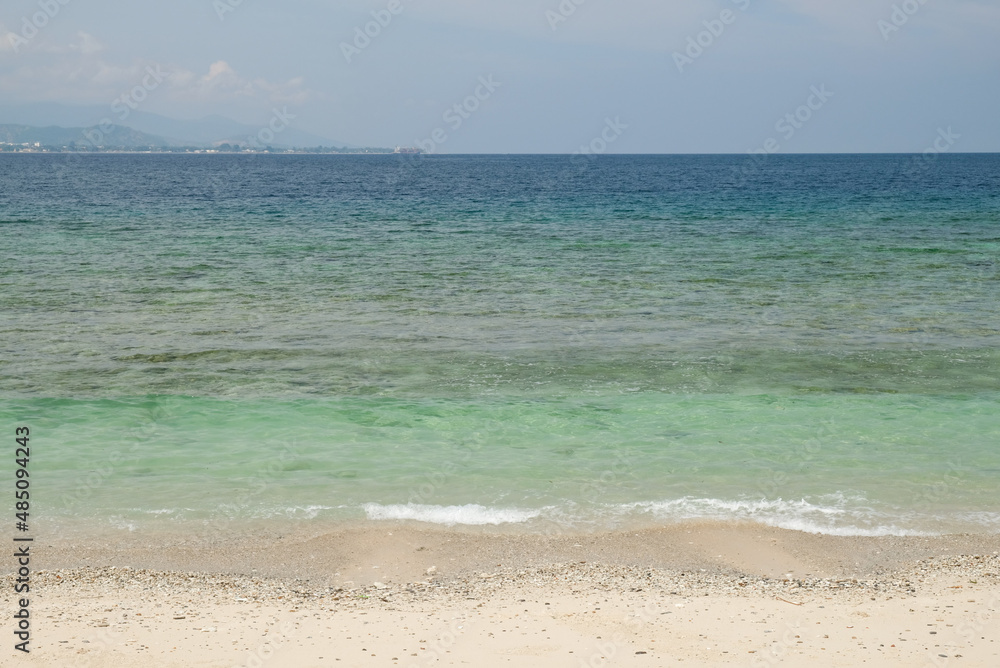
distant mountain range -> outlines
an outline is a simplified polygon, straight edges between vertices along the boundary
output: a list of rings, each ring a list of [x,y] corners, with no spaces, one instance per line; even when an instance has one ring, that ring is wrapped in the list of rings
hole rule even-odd
[[[39,143],[46,145],[90,144],[84,133],[95,129],[108,128],[108,120],[113,124],[108,132],[101,131],[104,146],[129,147],[160,146],[187,146],[210,147],[228,143],[232,145],[248,145],[248,138],[256,138],[263,127],[244,124],[222,116],[209,116],[194,120],[180,120],[146,112],[129,110],[128,116],[120,121],[107,106],[73,106],[48,102],[18,105],[0,105],[0,125],[0,138],[0,142],[21,143]],[[288,127],[275,135],[268,145],[278,148],[328,146],[358,148],[349,144]],[[91,138],[101,137],[92,133]]]
[[[105,148],[122,147],[126,148],[149,147],[165,147],[178,145],[176,143],[123,126],[118,125],[84,128],[65,128],[56,126],[36,127],[25,125],[0,125],[0,143],[23,144],[31,144],[38,143],[44,146],[85,146],[89,148]]]

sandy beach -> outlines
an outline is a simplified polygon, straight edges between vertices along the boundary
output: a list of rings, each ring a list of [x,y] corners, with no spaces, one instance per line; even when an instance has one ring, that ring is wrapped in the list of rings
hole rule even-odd
[[[995,536],[894,537],[833,537],[741,524],[698,523],[633,532],[546,536],[388,524],[322,528],[197,540],[177,534],[37,540],[33,548],[31,654],[13,652],[13,641],[3,651],[5,665],[79,667],[282,666],[594,666],[755,665],[1000,666],[1000,540]],[[14,609],[13,576],[7,573],[3,587],[5,608]]]

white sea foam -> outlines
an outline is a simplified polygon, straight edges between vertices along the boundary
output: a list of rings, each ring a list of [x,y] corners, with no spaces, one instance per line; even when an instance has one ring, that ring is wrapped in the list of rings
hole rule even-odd
[[[658,520],[675,521],[695,520],[750,521],[785,529],[839,536],[928,535],[928,533],[900,526],[895,522],[902,518],[872,509],[863,497],[849,497],[842,494],[831,494],[813,500],[801,499],[723,499],[686,497],[670,500],[625,504],[615,507],[618,512],[650,514]]]
[[[413,504],[399,505],[383,505],[375,503],[365,504],[364,509],[369,519],[376,520],[413,520],[450,526],[457,525],[495,525],[525,522],[541,515],[543,510],[526,510],[514,508],[501,508],[470,504],[459,506],[448,506]]]
[[[123,529],[134,533],[138,528],[138,526],[135,522],[128,520],[121,516],[114,516],[107,518],[111,526],[117,529]]]
[[[651,518],[658,524],[701,520],[748,521],[791,530],[839,536],[930,535],[935,533],[916,529],[921,523],[912,519],[873,509],[863,497],[835,494],[811,499],[726,499],[686,497],[675,499],[604,505],[587,509],[571,503],[572,510],[560,505],[536,509],[508,508],[472,504],[447,506],[414,504],[398,505],[366,504],[363,509],[370,520],[412,520],[444,525],[492,525],[526,523],[532,520],[549,521],[568,528],[597,530],[603,525],[609,529],[638,522],[646,525]]]
[[[957,516],[961,520],[985,528],[991,533],[995,533],[1000,532],[1000,513],[996,512],[982,511],[961,513]]]
[[[789,499],[750,497],[718,498],[687,496],[679,498],[618,503],[581,503],[567,499],[529,507],[512,507],[494,503],[454,505],[396,504],[367,503],[360,507],[369,520],[410,520],[449,526],[523,525],[526,531],[568,530],[590,532],[665,525],[691,521],[745,521],[791,530],[838,536],[924,536],[958,532],[995,532],[1000,530],[1000,513],[992,511],[931,513],[881,504],[856,493],[837,493]],[[177,521],[218,518],[237,521],[241,518],[308,520],[323,518],[333,520],[357,517],[358,505],[304,505],[221,506],[207,518],[204,512],[189,507],[133,509],[124,516],[114,516],[122,529],[135,530],[134,516],[155,517]]]
[[[306,506],[297,506],[285,508],[283,512],[288,518],[299,518],[312,519],[318,516],[322,511],[333,510],[334,506],[316,505],[310,505]]]

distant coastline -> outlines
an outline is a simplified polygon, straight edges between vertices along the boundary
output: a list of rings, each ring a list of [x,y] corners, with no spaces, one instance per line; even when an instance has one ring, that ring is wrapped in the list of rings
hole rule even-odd
[[[103,123],[99,125],[86,127],[37,126],[20,124],[0,124],[0,153],[124,153],[237,154],[364,154],[421,153],[420,149],[397,146],[393,148],[351,145],[301,133],[297,136],[281,137],[285,141],[277,142],[274,132],[242,132],[240,125],[232,123],[223,128],[206,131],[199,127],[188,128],[190,133],[176,137],[168,137],[110,123]]]
[[[258,154],[299,154],[390,155],[398,153],[392,148],[373,147],[359,148],[314,147],[300,148],[280,148],[276,147],[260,148],[245,148],[241,147],[225,148],[208,148],[193,146],[183,147],[166,147],[162,146],[144,147],[101,147],[37,145],[0,143],[0,153],[53,154],[174,154],[212,154],[235,155]]]

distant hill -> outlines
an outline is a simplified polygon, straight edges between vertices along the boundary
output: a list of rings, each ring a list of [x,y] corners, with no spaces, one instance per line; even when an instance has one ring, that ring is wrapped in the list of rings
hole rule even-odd
[[[169,146],[211,146],[223,143],[247,143],[247,138],[256,136],[263,127],[240,123],[226,117],[215,115],[193,120],[180,120],[134,109],[123,122],[136,131],[164,139],[160,145]],[[0,104],[0,123],[21,124],[31,126],[57,126],[65,128],[92,127],[113,115],[107,106],[77,106],[48,102],[8,105]],[[358,148],[354,145],[306,132],[296,128],[293,120],[291,126],[278,133],[271,144],[275,147],[299,147],[330,146]]]
[[[144,133],[125,126],[115,125],[102,129],[95,126],[87,127],[61,127],[57,126],[41,127],[8,124],[0,126],[0,143],[21,144],[31,144],[38,143],[44,146],[84,146],[98,148],[111,148],[120,147],[125,148],[174,146],[178,143],[157,136]]]

